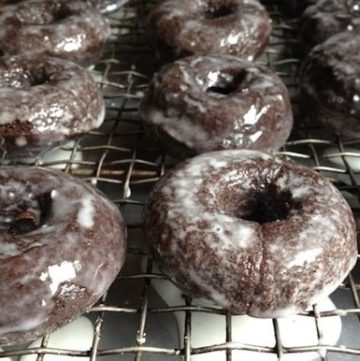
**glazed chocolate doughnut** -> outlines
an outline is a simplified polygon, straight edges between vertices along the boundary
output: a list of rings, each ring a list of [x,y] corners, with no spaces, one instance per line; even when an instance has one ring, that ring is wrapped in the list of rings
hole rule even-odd
[[[95,9],[85,1],[71,0],[29,0],[0,8],[0,52],[4,55],[14,55],[26,53],[54,56],[73,61],[85,66],[92,64],[101,56],[105,42],[110,34],[110,28],[106,19]]]
[[[216,53],[229,54],[252,60],[263,52],[268,42],[271,31],[271,22],[268,14],[263,6],[256,0],[184,0],[180,1],[174,0],[164,0],[151,13],[149,17],[149,28],[156,48],[160,56],[167,60],[171,60],[190,55]]]
[[[326,42],[315,47],[309,54],[305,60],[300,72],[300,88],[302,99],[304,112],[313,120],[322,123],[326,128],[330,128],[339,134],[360,138],[360,36],[349,33],[342,33],[328,39]]]
[[[103,122],[105,109],[103,98],[96,84],[86,70],[73,63],[60,59],[43,56],[25,56],[0,57],[0,155],[5,152],[11,157],[31,157],[48,150],[52,147],[72,138],[79,136],[98,126]]]
[[[85,2],[96,8],[103,13],[109,13],[118,10],[120,7],[128,2],[128,0],[79,0]],[[6,5],[13,4],[21,2],[26,0],[0,0],[0,6],[2,5]]]
[[[69,322],[83,312],[87,311],[106,291],[117,275],[124,261],[126,249],[126,229],[120,213],[114,205],[95,189],[81,181],[58,171],[33,167],[5,167],[0,169],[0,233],[0,307],[2,311],[0,315],[0,346],[26,342],[53,331]]]
[[[161,270],[186,293],[192,296],[208,298],[229,311],[257,317],[285,317],[305,309],[336,289],[355,264],[357,257],[356,227],[350,208],[338,190],[327,180],[312,170],[294,163],[284,161],[256,151],[236,150],[207,153],[183,162],[159,181],[150,195],[145,207],[145,231],[151,251]]]
[[[268,152],[277,150],[284,144],[290,133],[293,120],[290,102],[287,90],[281,79],[268,69],[231,56],[212,55],[212,56],[196,56],[185,58],[164,66],[154,77],[149,89],[139,108],[141,116],[152,138],[156,137],[168,153],[181,158],[213,150],[243,148],[262,150]]]
[[[300,44],[303,49],[308,52],[316,45],[321,43],[328,39],[332,36],[345,31],[352,32],[355,37],[360,29],[360,4],[359,0],[318,0],[315,5],[308,7],[304,13],[300,21]]]

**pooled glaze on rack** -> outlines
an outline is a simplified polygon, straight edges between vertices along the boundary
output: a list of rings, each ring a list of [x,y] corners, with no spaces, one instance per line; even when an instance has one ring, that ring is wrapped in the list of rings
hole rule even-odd
[[[360,29],[360,0],[318,0],[314,5],[307,8],[300,21],[300,44],[303,49],[308,52],[316,45],[324,42],[332,36],[345,31],[352,33],[352,36],[357,36]]]
[[[71,0],[29,0],[0,8],[0,55],[12,55],[28,53],[55,56],[76,62],[84,66],[93,64],[102,54],[104,45],[110,34],[110,27],[107,20],[95,9],[85,1]]]
[[[332,37],[322,44],[315,47],[309,54],[305,60],[301,69],[300,76],[300,87],[302,98],[304,112],[313,120],[317,121],[339,134],[346,135],[353,138],[360,138],[360,37],[351,33],[342,33]]]
[[[42,56],[15,56],[0,58],[0,153],[7,152],[10,157],[34,156],[60,143],[83,134],[100,126],[104,119],[105,108],[103,98],[96,84],[86,70],[75,64],[64,60]]]
[[[251,61],[263,52],[268,42],[271,31],[271,21],[265,8],[256,0],[184,0],[180,1],[174,0],[167,0],[160,3],[151,13],[149,17],[149,27],[155,46],[162,58],[173,59],[195,54],[201,54],[218,53],[235,55]]]
[[[0,345],[26,342],[43,335],[69,322],[80,313],[85,311],[99,299],[111,284],[123,264],[126,250],[126,232],[124,223],[118,209],[97,191],[81,181],[58,171],[39,168],[21,167],[6,167],[0,169],[0,307],[2,311],[0,315]]]
[[[166,65],[155,75],[148,91],[140,106],[140,113],[150,133],[154,133],[167,152],[177,157],[189,156],[211,150],[243,148],[261,150],[267,152],[277,150],[284,144],[290,133],[293,121],[292,112],[288,92],[281,79],[268,69],[231,56],[211,55],[213,56],[194,56],[178,60],[172,64]]]
[[[185,292],[191,295],[207,297],[219,305],[233,312],[259,317],[284,317],[306,309],[320,298],[334,291],[356,262],[357,250],[355,222],[349,206],[336,188],[328,181],[312,170],[296,164],[279,160],[263,153],[253,151],[235,150],[204,154],[182,163],[162,178],[151,194],[145,208],[145,228],[148,241],[154,256],[162,270]]]

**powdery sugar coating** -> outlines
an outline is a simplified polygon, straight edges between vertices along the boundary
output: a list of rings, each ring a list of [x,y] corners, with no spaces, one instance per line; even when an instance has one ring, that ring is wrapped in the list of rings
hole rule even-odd
[[[185,58],[164,66],[154,77],[149,89],[139,108],[140,114],[146,125],[152,138],[157,138],[168,153],[178,157],[183,157],[213,150],[243,148],[261,150],[267,152],[277,150],[284,144],[290,133],[292,127],[293,119],[289,96],[286,88],[281,79],[268,69],[231,56],[212,55],[212,56],[196,56]]]
[[[80,135],[100,126],[103,121],[105,109],[103,98],[96,84],[86,70],[75,64],[61,59],[52,58],[41,56],[15,56],[0,58],[0,153],[7,151],[10,157],[32,156],[64,141]]]
[[[110,34],[110,28],[106,19],[86,1],[70,0],[29,0],[0,8],[0,53],[7,55],[14,55],[27,53],[54,56],[73,61],[85,66],[92,64],[102,55],[104,45]]]
[[[126,229],[118,209],[93,188],[79,180],[57,171],[38,168],[16,167],[4,167],[0,171],[0,307],[2,311],[0,315],[0,345],[26,342],[50,332],[67,323],[94,304],[106,291],[118,273],[124,261],[126,244]]]
[[[300,78],[300,87],[304,109],[310,118],[321,123],[325,126],[340,134],[360,138],[360,37],[349,33],[342,33],[331,38],[322,44],[315,47],[309,54],[305,60],[301,69]]]
[[[300,44],[304,50],[309,51],[316,45],[322,43],[332,36],[345,31],[352,33],[352,36],[357,35],[360,29],[360,0],[318,0],[314,5],[307,8],[300,21]]]
[[[346,276],[356,261],[357,250],[355,224],[350,208],[339,192],[325,179],[313,171],[296,164],[282,161],[259,152],[234,150],[204,154],[184,162],[162,178],[151,193],[145,208],[145,229],[149,245],[160,267],[182,290],[191,295],[207,297],[228,310],[258,317],[284,317],[305,309],[321,297],[333,291]],[[264,210],[269,212],[266,216],[274,219],[262,219]]]
[[[149,27],[156,47],[163,58],[170,59],[196,54],[220,53],[234,55],[251,60],[260,55],[268,43],[271,31],[271,21],[264,7],[256,0],[167,0],[160,3],[151,13],[149,17]]]

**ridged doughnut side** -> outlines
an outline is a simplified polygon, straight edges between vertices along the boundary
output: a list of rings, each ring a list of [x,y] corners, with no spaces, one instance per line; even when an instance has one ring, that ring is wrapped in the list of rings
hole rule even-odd
[[[251,149],[272,152],[277,150],[284,144],[290,133],[293,122],[293,116],[289,96],[286,87],[278,76],[265,68],[231,56],[209,55],[188,57],[166,65],[155,75],[145,96],[139,108],[140,114],[147,128],[170,154],[181,158],[184,154],[188,156],[214,150],[229,149]]]
[[[0,170],[0,229],[0,307],[2,311],[0,317],[0,345],[6,345],[27,342],[54,330],[69,322],[81,313],[86,311],[106,292],[118,273],[124,261],[126,252],[126,229],[120,213],[114,205],[95,189],[79,180],[56,171],[39,168],[15,167],[5,167]]]
[[[339,134],[346,135],[352,137],[360,137],[360,40],[360,36],[354,36],[350,33],[342,33],[332,37],[322,44],[315,47],[308,55],[305,59],[300,72],[300,89],[302,98],[303,108],[309,118],[322,124]]]
[[[160,3],[151,13],[149,17],[149,30],[157,50],[161,57],[170,60],[190,55],[216,53],[234,55],[248,60],[252,60],[263,52],[268,42],[271,31],[271,21],[265,8],[256,0],[209,0],[205,1],[197,0],[187,0],[181,1],[167,0]]]
[[[300,20],[299,26],[300,44],[303,49],[308,52],[315,46],[322,43],[331,37],[342,32],[349,32],[352,36],[356,36],[360,28],[360,7],[358,1],[354,0],[318,0],[316,3],[306,9]]]
[[[101,125],[104,119],[105,111],[104,100],[98,87],[88,72],[76,64],[60,59],[45,57],[22,56],[6,57],[0,58],[0,138],[4,140],[3,149],[12,157],[30,156],[45,150],[60,143],[81,135]]]
[[[110,27],[108,22],[99,11],[85,1],[71,0],[29,0],[0,8],[0,50],[5,55],[11,55],[26,54],[52,56],[63,58],[86,66],[91,65],[101,57],[106,40],[110,37]]]
[[[161,269],[185,292],[193,296],[206,297],[227,310],[238,313],[245,313],[257,317],[284,317],[306,309],[322,296],[329,294],[341,283],[355,263],[357,252],[355,224],[350,208],[339,192],[325,179],[311,170],[293,163],[287,163],[259,152],[238,150],[207,153],[184,162],[164,177],[155,187],[145,207],[145,230],[149,245]]]

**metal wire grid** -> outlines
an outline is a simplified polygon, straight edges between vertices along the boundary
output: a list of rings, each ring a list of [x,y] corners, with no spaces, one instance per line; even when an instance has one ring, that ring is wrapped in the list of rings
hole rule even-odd
[[[215,307],[205,307],[197,304],[187,297],[180,304],[173,306],[152,306],[152,282],[166,278],[154,269],[152,262],[143,243],[141,212],[144,200],[151,187],[174,161],[164,156],[143,135],[141,125],[137,112],[137,106],[152,74],[159,66],[148,43],[145,24],[146,15],[153,2],[140,0],[131,2],[120,11],[110,16],[113,30],[112,38],[105,55],[92,71],[103,91],[107,102],[107,120],[103,127],[61,148],[62,153],[55,159],[48,155],[29,162],[33,165],[61,168],[66,172],[82,178],[105,192],[122,210],[128,225],[129,233],[129,244],[128,257],[138,264],[143,263],[145,267],[122,271],[108,294],[89,312],[94,316],[95,330],[91,349],[86,351],[58,349],[47,347],[49,336],[44,337],[40,347],[29,349],[24,348],[10,349],[0,353],[0,358],[35,354],[40,361],[48,354],[79,356],[93,360],[106,357],[115,357],[120,360],[176,360],[180,359],[189,360],[194,355],[224,351],[227,361],[235,360],[232,350],[243,350],[276,355],[280,361],[288,354],[318,351],[322,360],[360,360],[360,344],[344,342],[335,346],[322,344],[323,330],[322,319],[336,315],[357,320],[352,332],[360,332],[359,274],[355,268],[339,291],[346,300],[345,306],[332,311],[321,312],[315,305],[312,311],[304,314],[314,320],[319,342],[302,347],[284,347],[278,320],[273,319],[274,346],[266,347],[255,344],[241,344],[233,341],[232,316]],[[260,61],[268,65],[284,79],[292,96],[297,121],[292,136],[280,153],[285,157],[306,164],[330,178],[348,199],[357,219],[360,213],[360,192],[359,177],[360,167],[353,162],[360,159],[360,141],[343,139],[307,122],[301,115],[297,100],[296,73],[299,63],[296,42],[296,22],[284,15],[282,0],[269,1],[265,2],[273,20],[273,37],[265,55]],[[224,315],[225,321],[225,338],[224,343],[192,348],[192,319],[196,312]],[[154,316],[163,318],[176,313],[185,314],[183,340],[169,347],[163,339],[153,344],[149,340],[149,319]],[[127,343],[119,336],[118,343],[109,347],[102,347],[102,335],[109,319],[117,315],[135,315],[136,326]],[[111,295],[134,288],[139,289],[137,299],[127,302]],[[4,158],[1,164],[9,164]],[[176,328],[174,320],[171,327]]]

